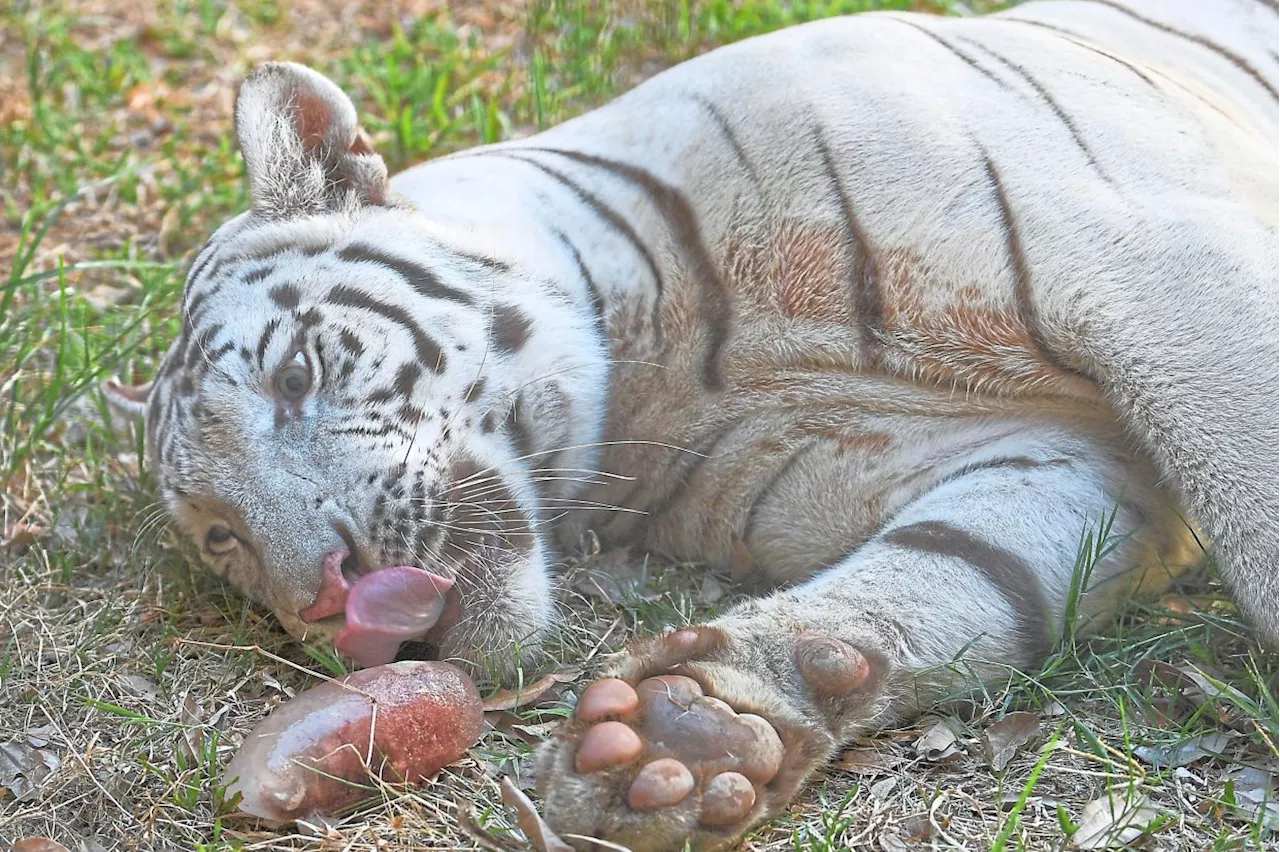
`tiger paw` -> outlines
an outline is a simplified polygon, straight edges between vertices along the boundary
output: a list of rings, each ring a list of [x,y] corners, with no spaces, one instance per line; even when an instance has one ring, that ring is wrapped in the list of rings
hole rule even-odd
[[[756,823],[782,809],[802,782],[825,758],[832,741],[820,725],[808,723],[801,712],[786,712],[787,701],[782,689],[728,663],[696,659],[716,656],[728,639],[716,631],[701,627],[672,634],[625,658],[614,676],[592,682],[581,694],[572,719],[539,756],[538,777],[549,824],[566,839],[597,838],[642,852],[685,848],[712,849],[731,845]],[[799,642],[793,659],[802,675],[807,669],[825,684],[866,677],[865,668],[840,664],[839,655],[824,647],[817,653],[799,653],[805,642]]]

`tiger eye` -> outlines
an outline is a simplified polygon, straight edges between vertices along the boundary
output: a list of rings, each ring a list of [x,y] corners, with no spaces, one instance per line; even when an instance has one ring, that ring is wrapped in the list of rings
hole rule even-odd
[[[284,399],[293,402],[297,402],[304,398],[311,388],[312,384],[311,372],[300,353],[296,359],[283,367],[276,373],[275,380],[276,391]]]

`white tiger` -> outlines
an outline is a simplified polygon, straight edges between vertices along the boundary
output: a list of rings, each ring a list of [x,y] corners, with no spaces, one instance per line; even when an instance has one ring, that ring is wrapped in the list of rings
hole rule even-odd
[[[844,740],[908,716],[944,688],[957,654],[985,677],[1036,664],[1051,648],[1068,607],[1082,534],[1113,513],[1121,544],[1097,564],[1081,610],[1105,618],[1132,587],[1158,584],[1199,555],[1182,510],[1209,535],[1239,606],[1272,645],[1277,638],[1277,28],[1275,0],[1044,0],[981,20],[876,13],[809,24],[723,48],[661,74],[603,108],[528,139],[479,148],[415,167],[391,179],[359,130],[353,104],[325,77],[295,64],[267,64],[247,78],[237,99],[237,133],[252,185],[252,208],[216,231],[187,277],[182,332],[150,389],[108,388],[147,418],[150,457],[169,508],[215,570],[269,606],[297,636],[330,636],[364,665],[388,661],[403,638],[426,638],[444,655],[510,672],[555,627],[550,566],[589,526],[606,539],[726,569],[765,588],[754,602],[631,650],[581,696],[574,718],[539,756],[540,787],[554,828],[647,850],[726,846],[782,806]],[[397,583],[352,585],[389,566]]]

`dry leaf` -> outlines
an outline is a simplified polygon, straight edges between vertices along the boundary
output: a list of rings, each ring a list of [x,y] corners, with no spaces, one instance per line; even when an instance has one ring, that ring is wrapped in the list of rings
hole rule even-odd
[[[891,777],[882,780],[870,786],[869,793],[872,798],[882,801],[887,801],[889,796],[898,783],[898,777]]]
[[[1146,826],[1159,816],[1159,812],[1146,804],[1145,796],[1113,793],[1085,804],[1077,831],[1071,837],[1071,847],[1079,849],[1108,849],[1121,848],[1144,835]]]
[[[45,534],[45,529],[42,525],[20,522],[0,529],[0,547],[12,553],[17,553],[29,547]]]
[[[884,831],[878,839],[878,845],[883,852],[909,852],[910,846],[897,830],[893,828],[889,828]]]
[[[58,729],[52,722],[45,725],[28,729],[27,734],[28,744],[34,748],[43,748],[49,745],[52,738],[58,734]]]
[[[1246,766],[1235,769],[1225,775],[1223,780],[1232,782],[1235,801],[1234,811],[1241,818],[1251,823],[1260,823],[1268,830],[1274,832],[1280,830],[1280,792],[1277,788],[1277,776],[1273,773],[1253,766]]]
[[[179,721],[186,727],[178,743],[178,747],[188,761],[188,765],[194,765],[198,763],[203,749],[204,739],[204,728],[199,707],[192,694],[188,692],[179,711]]]
[[[1229,736],[1221,732],[1212,732],[1192,737],[1180,743],[1169,744],[1162,746],[1140,746],[1133,749],[1134,754],[1142,761],[1157,768],[1183,767],[1206,757],[1218,756],[1223,754],[1230,742]]]
[[[906,833],[909,840],[916,844],[922,844],[932,840],[934,833],[934,827],[927,814],[917,814],[906,818],[901,824],[901,827]]]
[[[591,562],[588,569],[572,583],[574,589],[586,597],[615,605],[620,605],[642,598],[647,579],[647,569],[645,559],[635,555],[625,548],[616,548],[602,554]]]
[[[158,695],[158,687],[154,682],[144,676],[133,674],[122,674],[117,677],[130,691],[146,699],[155,699]]]
[[[702,579],[694,596],[695,602],[702,606],[709,606],[717,602],[724,597],[725,587],[713,575],[707,574]]]
[[[532,802],[507,776],[500,781],[502,799],[504,803],[515,811],[517,825],[537,852],[573,852],[572,847],[554,833],[541,817]]]
[[[1199,670],[1190,666],[1179,668],[1180,673],[1192,682],[1192,686],[1183,690],[1183,695],[1197,707],[1210,704],[1215,711],[1217,720],[1226,726],[1236,730],[1247,731],[1251,729],[1242,707],[1251,707],[1255,703],[1239,690],[1216,678],[1212,680]]]
[[[1037,714],[1029,712],[1013,712],[988,727],[983,735],[983,750],[986,761],[995,771],[1002,771],[1017,753],[1019,749],[1039,733],[1039,722]]]
[[[0,745],[0,787],[8,788],[19,802],[34,798],[39,787],[52,771],[58,767],[60,760],[52,751],[32,748],[24,743],[11,742]]]
[[[856,774],[880,774],[893,768],[902,762],[903,758],[896,753],[875,748],[853,748],[845,751],[836,765],[837,769]]]
[[[914,747],[918,755],[931,762],[937,762],[951,759],[960,754],[956,735],[944,721],[938,720],[915,742]]]
[[[574,682],[582,674],[581,670],[548,674],[537,681],[517,689],[506,689],[498,691],[484,701],[483,707],[486,712],[513,710],[523,706],[537,702],[559,684]]]

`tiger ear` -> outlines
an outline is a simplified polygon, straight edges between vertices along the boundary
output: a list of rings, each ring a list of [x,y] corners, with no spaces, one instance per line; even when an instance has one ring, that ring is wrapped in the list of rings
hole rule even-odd
[[[359,126],[354,105],[341,89],[326,77],[300,64],[274,61],[259,67],[242,82],[235,105],[237,141],[247,166],[254,209],[273,216],[301,215],[339,209],[354,204],[384,205],[389,191],[386,165]]]
[[[139,422],[145,421],[149,397],[154,382],[148,382],[141,385],[126,385],[117,378],[113,376],[103,382],[101,387],[111,408],[132,421]]]

